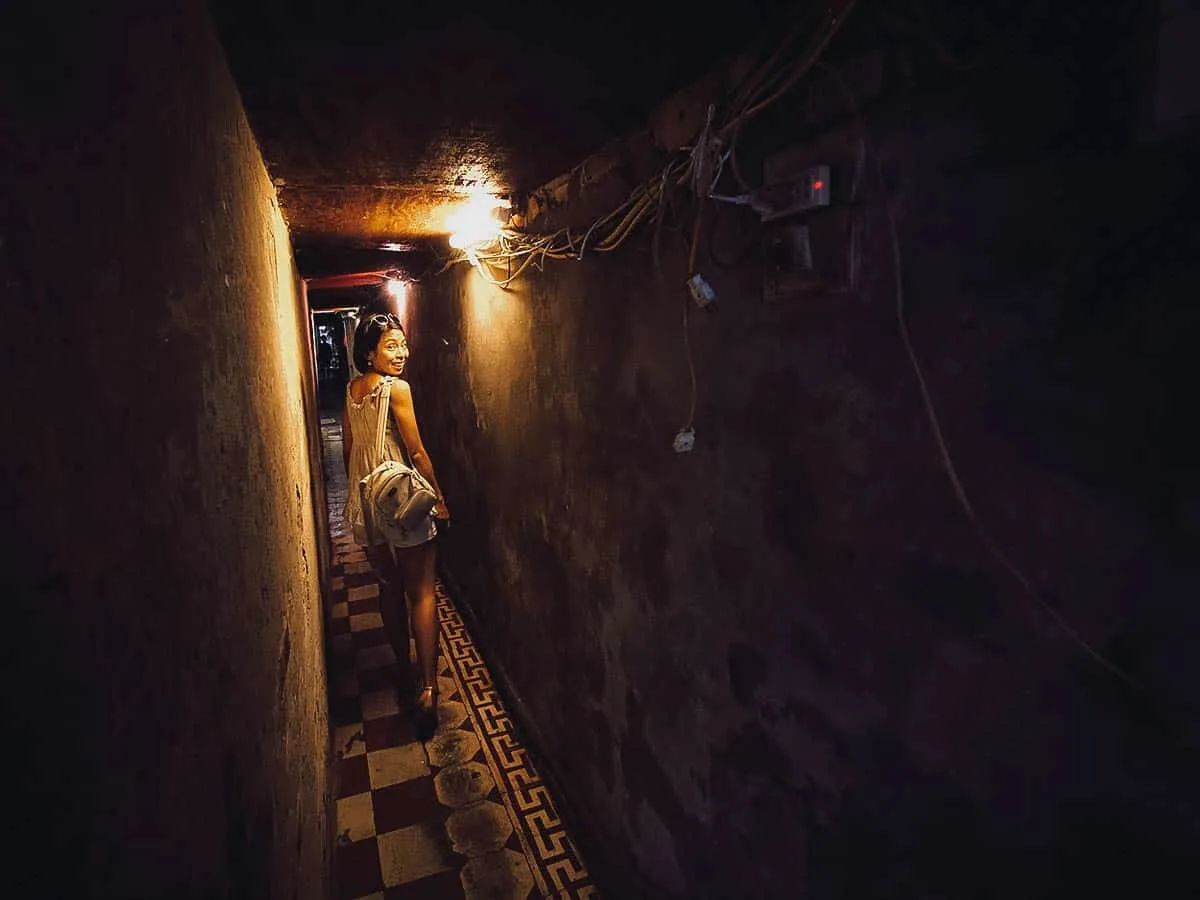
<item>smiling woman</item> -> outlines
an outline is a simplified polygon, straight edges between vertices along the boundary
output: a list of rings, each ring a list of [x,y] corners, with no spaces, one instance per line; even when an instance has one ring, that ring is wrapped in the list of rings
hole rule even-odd
[[[402,697],[409,689],[409,641],[404,599],[410,604],[421,681],[416,700],[418,732],[426,738],[436,725],[437,680],[436,669],[437,638],[434,587],[436,519],[448,524],[450,515],[418,428],[409,385],[402,377],[410,354],[402,322],[392,313],[363,314],[355,331],[353,355],[356,368],[362,373],[347,386],[343,423],[343,450],[349,485],[345,517],[351,525],[355,539],[366,548],[381,583],[380,605],[384,624],[396,657],[401,661],[399,691]],[[437,505],[417,523],[384,531],[376,527],[360,484],[386,461],[413,467],[436,493]]]

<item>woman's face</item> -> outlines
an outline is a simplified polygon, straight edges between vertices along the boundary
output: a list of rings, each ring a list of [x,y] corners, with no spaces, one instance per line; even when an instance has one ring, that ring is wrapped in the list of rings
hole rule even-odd
[[[409,355],[409,350],[404,333],[398,329],[392,329],[383,333],[375,350],[368,354],[368,361],[374,371],[382,375],[398,376],[402,373]]]

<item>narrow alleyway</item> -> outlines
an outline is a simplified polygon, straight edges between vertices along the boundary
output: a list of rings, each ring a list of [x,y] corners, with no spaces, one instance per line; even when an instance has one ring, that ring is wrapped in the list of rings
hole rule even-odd
[[[398,662],[389,645],[379,611],[379,586],[362,550],[354,544],[341,519],[347,483],[341,462],[341,423],[335,418],[322,418],[321,427],[334,555],[331,611],[330,709],[335,731],[335,786],[337,826],[336,881],[338,898],[394,898],[398,900],[569,898],[598,897],[583,861],[559,817],[548,788],[532,764],[499,697],[493,689],[491,676],[444,587],[438,583],[440,721],[434,737],[424,744],[416,740],[408,709],[395,693]]]

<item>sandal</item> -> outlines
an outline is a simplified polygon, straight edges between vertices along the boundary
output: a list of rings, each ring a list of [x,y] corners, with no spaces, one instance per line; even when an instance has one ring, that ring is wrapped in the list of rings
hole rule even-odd
[[[434,686],[424,686],[418,693],[416,697],[415,708],[417,724],[417,735],[420,740],[428,740],[434,733],[438,724],[437,709],[438,689]]]

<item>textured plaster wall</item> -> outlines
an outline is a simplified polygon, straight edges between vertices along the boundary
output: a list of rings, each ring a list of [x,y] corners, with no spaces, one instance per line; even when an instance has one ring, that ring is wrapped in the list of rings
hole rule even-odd
[[[681,324],[687,215],[667,216],[658,283],[647,231],[610,256],[547,265],[504,293],[461,266],[415,294],[413,376],[425,432],[457,518],[442,557],[571,802],[597,869],[615,896],[933,898],[967,897],[1192,896],[1197,889],[1196,665],[1189,635],[1196,634],[1197,443],[1184,426],[1196,338],[1194,224],[1182,215],[1198,198],[1182,197],[1187,147],[1131,145],[1120,116],[1128,74],[1119,67],[1123,21],[1110,32],[1071,44],[1055,23],[976,77],[936,71],[925,46],[883,55],[879,91],[863,93],[886,189],[867,170],[860,188],[861,263],[857,290],[763,303],[754,217],[721,211],[699,257],[720,298],[717,310],[689,318],[698,387],[696,451],[676,457],[669,441],[686,416],[690,387]],[[949,489],[898,333],[891,252],[880,204],[886,190],[900,228],[910,325],[953,453],[980,517],[1046,600],[1150,690],[1128,689],[1106,674],[987,554]],[[860,153],[859,134],[834,84],[824,82],[748,137],[742,163],[754,173],[756,152],[804,144],[840,164]],[[635,147],[593,195],[572,189],[578,222],[622,194],[641,157]],[[1112,171],[1142,174],[1139,190],[1120,196],[1095,190]]]
[[[312,383],[307,331],[286,229],[253,136],[202,5],[48,10],[5,48],[2,283],[4,312],[4,427],[5,611],[4,716],[8,787],[3,887],[22,896],[324,898],[330,889],[329,750],[313,472]]]

